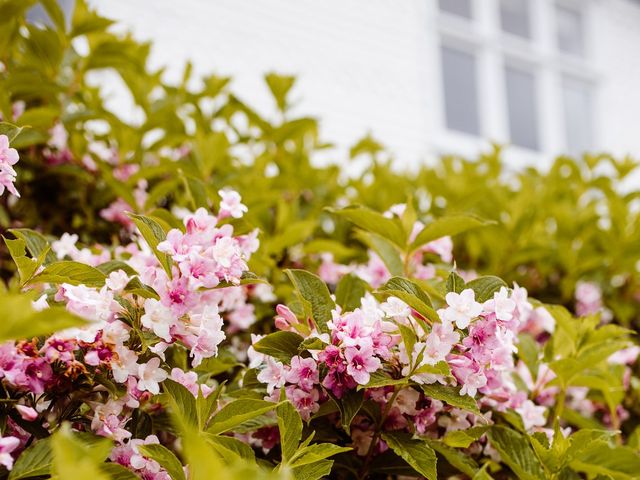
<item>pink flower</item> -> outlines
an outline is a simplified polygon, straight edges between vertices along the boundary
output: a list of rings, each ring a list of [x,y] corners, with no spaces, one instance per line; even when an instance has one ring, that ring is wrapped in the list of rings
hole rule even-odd
[[[275,318],[275,326],[280,330],[292,330],[292,326],[298,323],[298,320],[294,313],[285,305],[280,304],[276,306],[276,311],[278,315]]]
[[[318,402],[319,396],[318,391],[314,389],[310,391],[306,391],[292,386],[286,388],[287,397],[292,403],[298,411],[303,420],[308,421],[311,415],[319,410],[319,406]]]
[[[197,373],[193,371],[185,372],[178,368],[173,368],[171,372],[171,379],[176,382],[179,383],[189,390],[195,397],[198,397],[200,389],[202,390],[203,397],[207,397],[214,389],[205,384],[200,385],[198,382],[198,377]]]
[[[353,347],[347,347],[344,354],[347,362],[347,373],[352,376],[355,381],[361,385],[366,385],[370,379],[370,374],[378,370],[381,366],[380,360],[374,356],[373,348],[365,346],[360,349]]]
[[[107,207],[101,210],[100,211],[100,216],[104,219],[111,222],[115,222],[120,224],[129,230],[134,230],[135,224],[127,214],[127,212],[131,212],[134,210],[123,198],[118,198]]]
[[[10,453],[20,446],[20,441],[17,437],[11,436],[7,436],[5,437],[0,437],[0,465],[3,465],[6,469],[10,471],[12,469],[14,460]]]
[[[319,382],[319,372],[315,360],[312,358],[302,358],[298,356],[294,356],[291,360],[290,369],[286,375],[286,381],[293,384],[296,384],[304,390],[309,391]]]
[[[602,292],[599,286],[593,282],[579,281],[576,285],[575,297],[576,299],[576,313],[580,316],[584,316],[595,313],[601,310],[603,306],[602,301]]]
[[[272,394],[275,388],[280,388],[284,386],[286,379],[286,372],[283,364],[268,356],[267,361],[267,366],[262,371],[258,373],[257,378],[259,382],[267,384],[267,393]]]
[[[445,236],[427,243],[423,250],[429,252],[439,255],[443,262],[450,263],[453,259],[453,244],[452,240],[450,236]]]
[[[115,292],[121,292],[127,285],[132,278],[123,270],[118,270],[110,273],[105,281],[105,285],[111,290]]]
[[[519,407],[514,409],[521,417],[526,430],[530,430],[534,427],[542,427],[547,423],[544,415],[546,411],[546,407],[535,405],[531,400],[527,400]]]
[[[28,421],[34,421],[38,416],[38,414],[36,410],[31,407],[23,405],[16,405],[16,409],[20,415],[23,420]]]
[[[345,392],[354,389],[357,385],[356,381],[346,372],[346,368],[342,363],[340,368],[334,368],[329,371],[323,380],[322,385],[333,393],[338,398],[342,398]]]
[[[458,328],[463,329],[467,327],[472,320],[481,314],[483,309],[482,305],[475,301],[475,292],[471,289],[465,289],[459,294],[452,292],[447,293],[445,297],[448,307],[438,312],[444,321],[455,323]]]
[[[168,376],[167,372],[160,368],[160,358],[154,357],[145,364],[140,364],[138,367],[138,379],[137,388],[141,391],[148,391],[153,394],[157,395],[159,392],[159,383],[165,380]]]
[[[3,134],[0,137],[0,196],[4,192],[5,188],[11,193],[17,197],[21,196],[14,187],[14,183],[17,175],[13,167],[18,162],[19,158],[18,151],[14,148],[10,148],[9,143],[9,138]]]
[[[219,218],[233,217],[234,218],[240,218],[249,210],[245,205],[241,203],[241,196],[236,191],[228,190],[219,190],[218,193],[221,198],[219,213],[218,214]]]
[[[26,362],[24,370],[26,385],[32,393],[38,395],[43,393],[53,380],[53,370],[47,361],[42,358],[34,358],[36,359],[31,359]]]
[[[50,337],[47,341],[44,347],[45,355],[46,360],[51,363],[57,360],[67,363],[74,359],[74,351],[78,348],[76,342],[72,340],[58,337]]]

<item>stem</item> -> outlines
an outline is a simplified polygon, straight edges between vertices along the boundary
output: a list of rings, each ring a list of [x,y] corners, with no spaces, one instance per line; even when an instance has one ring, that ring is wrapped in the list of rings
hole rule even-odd
[[[389,402],[387,403],[380,419],[376,426],[375,432],[373,436],[358,478],[361,480],[365,479],[368,475],[369,466],[373,458],[373,453],[376,445],[379,440],[384,423],[399,393],[400,389],[397,385],[394,388],[394,392]]]

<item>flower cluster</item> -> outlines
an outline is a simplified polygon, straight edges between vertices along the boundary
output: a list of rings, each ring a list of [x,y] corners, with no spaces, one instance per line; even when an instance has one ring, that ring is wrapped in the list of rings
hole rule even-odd
[[[309,420],[330,397],[340,399],[364,389],[364,397],[377,404],[384,419],[383,431],[408,430],[427,437],[442,438],[450,432],[474,427],[487,428],[495,412],[515,411],[527,431],[541,431],[551,436],[553,432],[548,426],[549,408],[555,404],[558,387],[548,385],[556,376],[543,362],[533,374],[517,356],[519,334],[528,334],[544,343],[554,329],[556,323],[544,307],[534,307],[528,299],[526,290],[516,285],[511,289],[501,287],[487,300],[478,303],[475,290],[469,288],[446,294],[444,306],[437,311],[438,321],[431,322],[398,298],[391,296],[381,303],[369,294],[362,298],[361,307],[349,312],[336,308],[328,325],[329,333],[321,334],[314,328],[306,330],[307,322],[301,320],[286,306],[278,305],[274,324],[281,331],[307,332],[308,351],[292,357],[288,363],[255,351],[251,351],[252,365],[258,369],[257,379],[266,385],[268,398],[277,401],[282,387],[304,419]],[[358,455],[367,456],[372,451],[380,453],[389,448],[376,434],[376,426],[368,417],[358,415],[353,421],[351,432],[352,444]],[[588,414],[605,407],[585,397],[585,390],[575,387],[567,390],[570,404]],[[476,412],[457,406],[457,402],[445,401],[437,394],[443,389],[453,389],[454,395],[473,397],[478,406]],[[500,456],[482,436],[468,448],[469,454],[482,453],[498,460]],[[609,362],[631,363],[637,358],[638,349],[631,349],[628,354],[618,353]],[[250,438],[255,445],[271,448],[267,428]],[[257,348],[263,337],[255,336],[253,345]]]
[[[0,195],[2,195],[6,189],[12,194],[18,197],[20,196],[14,185],[17,175],[16,170],[12,167],[19,161],[19,156],[17,150],[9,146],[9,138],[5,134],[0,134]]]

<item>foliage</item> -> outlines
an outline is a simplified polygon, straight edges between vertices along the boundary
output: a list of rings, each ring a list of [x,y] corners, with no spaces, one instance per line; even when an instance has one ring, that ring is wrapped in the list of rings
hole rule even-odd
[[[559,479],[588,478],[632,479],[640,470],[636,362],[639,350],[628,327],[638,324],[638,192],[623,193],[622,186],[637,164],[603,155],[557,159],[548,171],[511,172],[502,164],[498,149],[474,161],[450,157],[411,173],[396,173],[379,144],[367,137],[352,148],[352,157],[370,156],[371,166],[363,178],[349,179],[335,166],[319,167],[311,160],[323,148],[316,120],[291,115],[293,78],[271,74],[265,77],[279,115],[270,120],[234,96],[228,78],[210,76],[197,83],[187,65],[182,83],[172,86],[146,67],[150,46],[111,32],[111,23],[79,0],[72,18],[65,19],[55,1],[41,0],[52,21],[40,26],[24,20],[32,0],[5,0],[0,3],[0,139],[1,184],[16,195],[3,194],[0,215],[5,244],[0,309],[7,314],[0,332],[0,450],[1,478],[173,479],[244,478],[286,479],[424,477]],[[137,114],[126,117],[109,110],[99,85],[116,74],[131,93]]]

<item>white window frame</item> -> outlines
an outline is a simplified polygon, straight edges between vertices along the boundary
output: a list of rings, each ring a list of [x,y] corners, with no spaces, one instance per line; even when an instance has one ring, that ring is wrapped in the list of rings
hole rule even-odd
[[[593,146],[598,147],[598,140],[600,111],[598,97],[601,76],[597,70],[592,43],[594,0],[530,0],[531,38],[527,39],[501,31],[499,0],[472,0],[472,21],[439,11],[438,0],[428,0],[427,13],[427,37],[429,44],[426,55],[433,67],[424,81],[434,86],[429,125],[434,127],[427,150],[431,155],[454,154],[475,157],[494,142],[505,146],[504,154],[507,162],[515,166],[530,165],[547,166],[556,155],[567,152],[562,93],[562,77],[566,75],[585,81],[592,86],[592,116],[591,123],[594,135]],[[440,48],[442,44],[474,52],[476,56],[481,137],[447,129],[446,124],[441,66]],[[534,70],[536,80],[539,150],[535,151],[509,144],[509,126],[506,100],[505,61],[521,63]],[[557,44],[556,4],[581,10],[584,23],[584,57],[576,57],[560,51]]]

